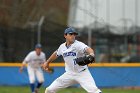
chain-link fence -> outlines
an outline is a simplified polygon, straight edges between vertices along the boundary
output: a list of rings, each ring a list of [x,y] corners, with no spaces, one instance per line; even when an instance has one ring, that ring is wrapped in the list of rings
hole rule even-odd
[[[44,17],[43,22],[41,26],[41,43],[43,46],[43,50],[46,54],[47,58],[49,57],[52,52],[56,50],[61,43],[65,41],[63,34],[64,30],[67,26],[68,15],[77,15],[75,14],[69,14],[70,2],[74,0],[61,0],[49,0],[51,1],[45,0],[0,0],[0,61],[3,62],[21,62],[27,54],[29,51],[34,50],[34,45],[37,43],[39,26],[38,25],[40,20],[43,15]],[[96,19],[94,23],[93,24],[91,23],[89,27],[80,28],[76,28],[80,35],[76,38],[79,40],[89,45],[94,49],[96,56],[96,62],[134,62],[138,61],[139,63],[140,47],[140,36],[139,31],[140,33],[140,28],[133,24],[128,30],[127,23],[132,23],[131,20],[126,19],[120,20],[125,22],[124,28],[119,29],[118,27],[117,29],[113,26],[108,24],[101,18],[97,16],[98,11],[98,4],[97,0],[94,0],[97,2],[91,2],[96,5],[97,3],[97,6],[91,8],[95,8],[92,12],[85,9],[84,10],[85,7],[79,6],[73,8],[73,10],[77,9],[77,8],[84,14],[78,17],[79,18],[83,17],[84,22],[86,22],[88,18],[85,18],[89,16],[92,18],[92,19]],[[91,38],[89,43],[89,29],[91,30],[90,35],[91,33]],[[128,34],[123,34],[126,29],[129,31]],[[74,5],[78,4],[78,1],[74,1],[77,3],[72,3],[74,7]],[[113,18],[107,14],[107,18],[109,21],[109,17]],[[63,61],[63,59],[59,58],[61,59],[55,60],[58,61]],[[108,5],[110,1],[106,0],[107,1],[106,5]],[[88,3],[86,3],[86,8],[88,9]],[[108,6],[107,9],[111,8],[111,6]],[[107,12],[111,13],[111,11],[107,10]],[[95,10],[95,16],[93,13]],[[84,16],[86,13],[88,16]],[[73,20],[69,21],[73,23]],[[101,21],[103,23],[101,23],[97,21]],[[104,6],[103,4],[100,6]],[[74,18],[73,16],[72,19]]]

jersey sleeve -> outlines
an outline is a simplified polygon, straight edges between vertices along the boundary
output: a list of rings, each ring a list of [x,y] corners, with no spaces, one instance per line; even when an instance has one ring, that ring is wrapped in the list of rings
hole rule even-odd
[[[61,56],[62,54],[61,49],[61,45],[56,51],[57,56]]]
[[[43,55],[43,61],[40,63],[44,63],[46,60],[46,56],[44,52]]]
[[[25,58],[23,61],[23,65],[24,64],[28,63],[31,59],[31,53],[29,53]]]
[[[85,44],[81,42],[77,45],[80,46],[78,48],[81,53],[85,53],[87,48],[88,48],[90,47]]]

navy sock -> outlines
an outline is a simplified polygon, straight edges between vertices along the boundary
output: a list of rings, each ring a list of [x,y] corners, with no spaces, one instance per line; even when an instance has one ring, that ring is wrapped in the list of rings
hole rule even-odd
[[[30,85],[31,91],[34,92],[35,90],[35,84],[33,83],[31,84]]]
[[[37,86],[37,88],[40,88],[43,83],[38,83]]]

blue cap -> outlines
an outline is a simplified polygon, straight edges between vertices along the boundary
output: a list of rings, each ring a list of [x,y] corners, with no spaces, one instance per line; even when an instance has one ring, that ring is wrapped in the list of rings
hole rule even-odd
[[[74,34],[78,35],[78,34],[74,28],[70,27],[66,29],[65,28],[64,34],[76,33]]]
[[[41,44],[37,44],[36,43],[35,48],[42,48]]]

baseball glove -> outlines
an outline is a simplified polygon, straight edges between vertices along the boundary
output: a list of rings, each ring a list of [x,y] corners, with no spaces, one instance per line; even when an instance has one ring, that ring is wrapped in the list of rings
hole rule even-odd
[[[95,61],[95,57],[91,55],[85,55],[87,56],[77,58],[76,57],[75,62],[80,66],[88,65],[88,64],[96,62]]]

